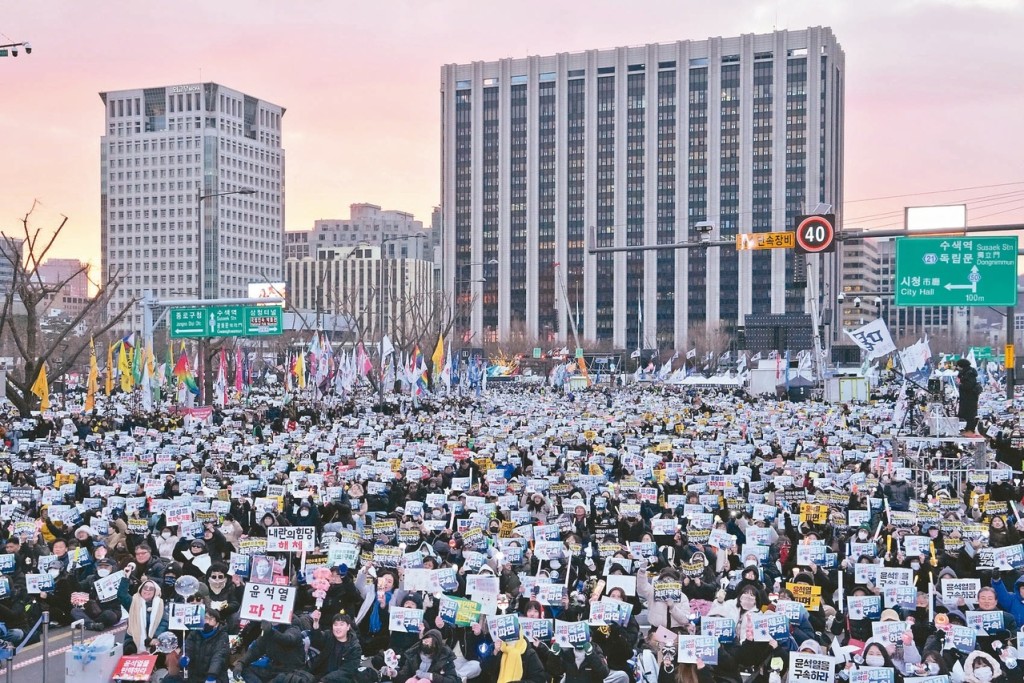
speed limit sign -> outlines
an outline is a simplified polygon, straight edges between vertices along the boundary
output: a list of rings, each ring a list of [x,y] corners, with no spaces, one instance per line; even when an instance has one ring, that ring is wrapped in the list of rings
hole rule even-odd
[[[834,213],[825,215],[810,215],[798,216],[796,220],[795,237],[795,252],[800,254],[835,252],[835,244]]]

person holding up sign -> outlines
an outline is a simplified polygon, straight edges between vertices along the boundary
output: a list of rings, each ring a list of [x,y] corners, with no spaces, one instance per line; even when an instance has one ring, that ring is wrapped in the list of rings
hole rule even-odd
[[[547,675],[536,650],[521,633],[519,639],[511,642],[502,641],[495,636],[495,649],[501,653],[498,659],[498,672],[496,683],[515,683],[519,681],[526,683],[546,683]]]

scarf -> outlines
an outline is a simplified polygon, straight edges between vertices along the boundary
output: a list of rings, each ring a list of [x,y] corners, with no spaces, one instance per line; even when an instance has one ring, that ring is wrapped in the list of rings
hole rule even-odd
[[[510,683],[522,680],[523,674],[523,666],[522,655],[526,651],[527,641],[521,635],[518,641],[511,643],[502,642],[501,647],[503,654],[501,659],[500,668],[497,683]]]
[[[373,602],[373,605],[370,617],[369,625],[371,634],[375,634],[382,630],[382,624],[379,611],[379,601],[375,595]],[[387,591],[385,594],[385,603],[389,605],[392,595],[392,591]]]
[[[146,621],[147,611],[146,603],[139,594],[132,601],[130,606],[127,632],[133,639],[140,651],[144,650],[148,641],[155,636],[163,615],[164,603],[158,591],[152,602],[148,625]]]

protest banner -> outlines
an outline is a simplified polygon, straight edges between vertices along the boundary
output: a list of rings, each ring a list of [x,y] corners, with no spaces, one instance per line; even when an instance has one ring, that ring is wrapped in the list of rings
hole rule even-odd
[[[202,630],[205,621],[206,607],[204,603],[170,603],[169,608],[168,628],[175,631],[192,630]]]
[[[736,624],[735,620],[725,617],[705,617],[700,621],[701,634],[717,637],[722,644],[729,644],[735,642],[736,632]]]
[[[942,601],[948,605],[956,605],[960,599],[973,604],[976,600],[981,584],[979,579],[953,579],[943,578],[940,582],[940,590]]]
[[[848,612],[850,619],[862,620],[863,619],[879,619],[881,612],[881,598],[878,596],[871,595],[869,596],[847,596],[847,602]]]
[[[421,627],[424,623],[423,618],[424,610],[415,608],[407,608],[392,606],[389,610],[389,631],[394,632],[419,633]]]
[[[514,642],[519,640],[521,631],[521,627],[518,614],[511,614],[492,616],[487,617],[487,624],[488,630],[492,637],[495,637],[504,642]]]
[[[157,655],[150,655],[130,655],[122,656],[118,662],[111,677],[111,680],[124,681],[149,681],[155,667],[157,660]]]
[[[454,626],[464,627],[469,626],[477,621],[480,615],[480,607],[479,603],[469,600],[442,595],[439,601],[439,615],[444,623]]]
[[[296,587],[281,586],[249,583],[244,586],[242,603],[239,612],[239,618],[247,620],[262,620],[276,623],[291,624],[296,592]]]
[[[832,657],[796,652],[789,652],[789,683],[835,683],[835,674],[834,669],[835,661]]]
[[[124,578],[124,573],[122,569],[105,577],[97,578],[93,585],[99,602],[105,602],[114,599],[117,595],[121,582]]]
[[[793,595],[795,601],[801,602],[808,611],[819,611],[821,604],[821,596],[822,590],[820,586],[815,586],[810,584],[802,583],[787,582],[786,587]]]
[[[678,581],[660,579],[653,582],[653,594],[655,602],[677,602],[681,600],[682,596],[682,584]]]
[[[695,664],[700,660],[706,665],[717,665],[720,645],[718,638],[708,635],[680,635],[678,641],[677,662]]]
[[[572,648],[578,643],[588,642],[590,639],[590,632],[589,625],[585,622],[568,622],[555,619],[553,640],[561,647],[568,648]]]
[[[520,625],[523,635],[529,640],[537,639],[543,642],[549,642],[553,637],[553,633],[554,623],[552,619],[531,618],[519,617]]]
[[[895,679],[895,670],[891,667],[871,667],[863,666],[849,672],[849,683],[894,683]]]
[[[772,640],[780,640],[787,636],[789,632],[789,620],[785,615],[770,613],[760,613],[756,614],[752,614],[753,638],[753,642],[768,642]]]
[[[267,527],[266,552],[283,552],[287,553],[310,552],[316,548],[316,528],[307,526],[275,526]]]

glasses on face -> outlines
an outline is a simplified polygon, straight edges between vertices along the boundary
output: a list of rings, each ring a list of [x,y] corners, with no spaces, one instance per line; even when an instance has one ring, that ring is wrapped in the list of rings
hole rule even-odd
[[[217,580],[226,578],[225,575],[221,574],[211,574],[209,578],[212,579],[217,579]]]

